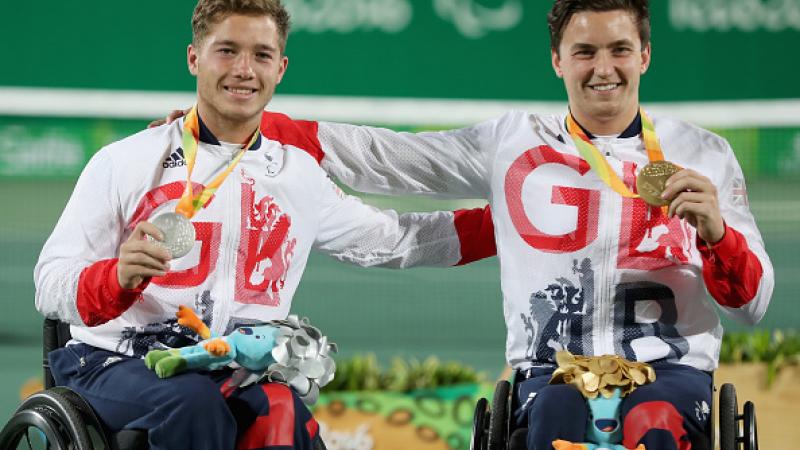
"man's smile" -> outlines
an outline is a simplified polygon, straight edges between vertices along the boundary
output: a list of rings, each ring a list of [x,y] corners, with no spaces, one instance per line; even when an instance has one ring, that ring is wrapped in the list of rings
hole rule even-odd
[[[587,86],[594,91],[599,92],[607,92],[617,90],[623,83],[604,83],[600,84],[596,84]]]
[[[224,90],[233,96],[239,98],[248,98],[255,94],[258,90],[258,89],[246,87],[227,86],[223,86]]]

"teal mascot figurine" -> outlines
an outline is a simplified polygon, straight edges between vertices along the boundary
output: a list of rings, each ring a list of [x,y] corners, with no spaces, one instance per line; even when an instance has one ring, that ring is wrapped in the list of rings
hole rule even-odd
[[[631,362],[617,356],[586,357],[573,355],[565,351],[557,352],[556,360],[559,366],[551,378],[550,384],[562,383],[573,384],[585,397],[590,411],[586,434],[586,443],[577,443],[561,440],[553,441],[554,450],[630,450],[622,445],[622,431],[620,414],[621,400],[637,387],[655,380],[655,373],[649,365],[643,363]],[[635,450],[646,450],[644,445],[640,444]]]
[[[203,340],[195,345],[167,350],[152,350],[145,355],[145,365],[161,378],[171,377],[190,370],[215,370],[226,366],[239,367],[233,377],[234,387],[247,385],[260,380],[282,382],[292,386],[306,403],[312,404],[316,402],[320,388],[332,380],[336,367],[329,353],[337,352],[335,344],[328,344],[326,337],[304,319],[300,320],[294,315],[285,320],[273,321],[263,325],[239,327],[226,336],[215,336],[191,308],[180,306],[177,315],[179,324],[195,331]]]

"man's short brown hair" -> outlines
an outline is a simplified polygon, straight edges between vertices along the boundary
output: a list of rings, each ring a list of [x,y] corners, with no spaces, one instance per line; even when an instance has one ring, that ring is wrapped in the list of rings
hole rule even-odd
[[[194,11],[192,18],[193,45],[198,46],[207,35],[211,26],[220,22],[231,15],[262,16],[270,16],[274,21],[278,30],[280,41],[280,50],[284,53],[290,27],[290,16],[280,0],[199,0]]]
[[[650,42],[650,17],[648,0],[556,0],[548,16],[548,24],[551,42],[551,48],[558,52],[565,29],[574,14],[585,11],[600,12],[622,10],[630,12],[636,21],[641,41],[643,47]]]

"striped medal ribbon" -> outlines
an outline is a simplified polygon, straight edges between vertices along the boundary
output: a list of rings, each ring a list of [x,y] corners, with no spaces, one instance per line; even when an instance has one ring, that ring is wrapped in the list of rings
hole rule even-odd
[[[184,192],[175,209],[176,213],[190,219],[201,209],[207,205],[217,190],[239,162],[250,147],[258,140],[259,130],[255,131],[249,141],[225,169],[210,182],[198,195],[194,196],[191,178],[199,145],[199,122],[196,104],[187,115],[185,119],[182,134],[182,142],[187,170],[187,180]]]
[[[592,142],[586,133],[577,123],[571,113],[567,117],[567,128],[582,158],[588,162],[592,170],[594,170],[602,181],[622,196],[628,198],[641,198],[638,194],[633,193],[613,170],[607,160]],[[655,128],[652,121],[641,107],[640,114],[642,122],[642,138],[650,162],[663,161],[664,157],[660,144],[655,132]]]

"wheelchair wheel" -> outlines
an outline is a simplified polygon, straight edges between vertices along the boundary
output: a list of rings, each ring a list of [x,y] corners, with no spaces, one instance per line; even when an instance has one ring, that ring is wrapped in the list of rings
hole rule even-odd
[[[488,421],[490,413],[488,409],[488,401],[484,398],[480,398],[477,403],[473,417],[472,436],[470,443],[470,450],[486,450],[487,442]]]
[[[744,442],[744,450],[758,450],[757,426],[755,412],[755,406],[751,401],[747,401],[744,405],[743,414],[743,424],[744,434],[743,438]]]
[[[47,448],[58,449],[67,449],[67,443],[53,411],[45,408],[33,407],[15,413],[0,433],[0,449],[13,449],[22,448],[23,443],[27,442],[28,448],[32,448],[32,441],[38,441],[43,439]],[[31,433],[32,429],[39,432]]]
[[[84,412],[79,410],[82,406],[83,400],[76,406],[74,397],[78,396],[65,388],[54,388],[34,394],[26,399],[16,411],[9,422],[0,433],[0,449],[15,448],[25,439],[30,440],[30,428],[37,429],[42,433],[50,449],[92,450],[92,444],[84,418]]]
[[[719,430],[720,440],[719,445],[720,450],[738,450],[737,442],[739,434],[738,430],[737,415],[738,408],[735,389],[733,385],[727,383],[722,385],[719,396]]]
[[[511,385],[508,381],[502,380],[497,383],[494,393],[492,403],[489,419],[488,446],[488,450],[505,450],[507,447],[509,428],[509,406]]]

